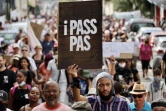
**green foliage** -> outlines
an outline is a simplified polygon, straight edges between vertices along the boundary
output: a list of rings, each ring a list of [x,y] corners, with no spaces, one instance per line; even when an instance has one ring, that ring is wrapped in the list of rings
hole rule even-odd
[[[111,0],[114,4],[114,10],[117,11],[121,12],[128,11],[140,10],[141,12],[144,16],[149,18],[153,18],[154,14],[154,5],[150,3],[146,0]]]

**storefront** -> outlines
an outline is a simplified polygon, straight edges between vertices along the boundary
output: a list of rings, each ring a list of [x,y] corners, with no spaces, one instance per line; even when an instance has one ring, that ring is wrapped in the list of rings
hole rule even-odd
[[[165,17],[166,19],[166,0],[148,0],[149,2],[155,5],[155,17],[156,25],[159,26],[159,24],[163,17],[164,18]]]

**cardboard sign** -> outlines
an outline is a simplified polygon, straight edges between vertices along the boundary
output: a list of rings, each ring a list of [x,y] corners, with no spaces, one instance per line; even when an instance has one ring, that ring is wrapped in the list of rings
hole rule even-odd
[[[124,58],[128,59],[132,58],[132,57],[134,50],[134,43],[130,42],[104,42],[103,45],[103,57],[107,58],[111,56],[112,55],[114,55],[115,58],[121,58],[126,59]]]
[[[30,24],[34,32],[36,37],[40,40],[41,35],[43,28],[43,26],[36,23],[31,22]]]
[[[59,3],[59,14],[58,35],[59,39],[58,54],[58,68],[61,69],[65,69],[69,66],[73,64],[77,64],[80,68],[85,69],[100,69],[102,66],[102,13],[101,6],[100,2],[96,1],[85,1],[83,2],[65,2]]]
[[[13,60],[13,56],[5,55],[4,58],[5,56],[7,66],[10,65],[12,65]]]

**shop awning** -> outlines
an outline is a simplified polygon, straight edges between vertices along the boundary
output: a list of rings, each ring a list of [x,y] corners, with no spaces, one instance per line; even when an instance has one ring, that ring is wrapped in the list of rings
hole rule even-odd
[[[149,2],[154,4],[158,6],[163,6],[166,10],[166,0],[148,0]]]

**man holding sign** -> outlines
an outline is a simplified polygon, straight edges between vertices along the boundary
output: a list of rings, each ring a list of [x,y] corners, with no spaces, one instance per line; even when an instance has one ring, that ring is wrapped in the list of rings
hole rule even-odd
[[[96,86],[97,96],[93,96],[87,97],[87,98],[81,95],[80,94],[80,88],[79,81],[77,73],[77,70],[78,66],[74,65],[72,65],[68,67],[68,72],[73,78],[73,82],[71,87],[73,88],[73,92],[74,100],[77,101],[88,101],[90,103],[93,110],[94,111],[126,111],[130,111],[129,107],[126,101],[122,99],[115,96],[114,95],[113,80],[112,76],[108,73],[107,72],[103,72],[97,75],[96,80]]]

